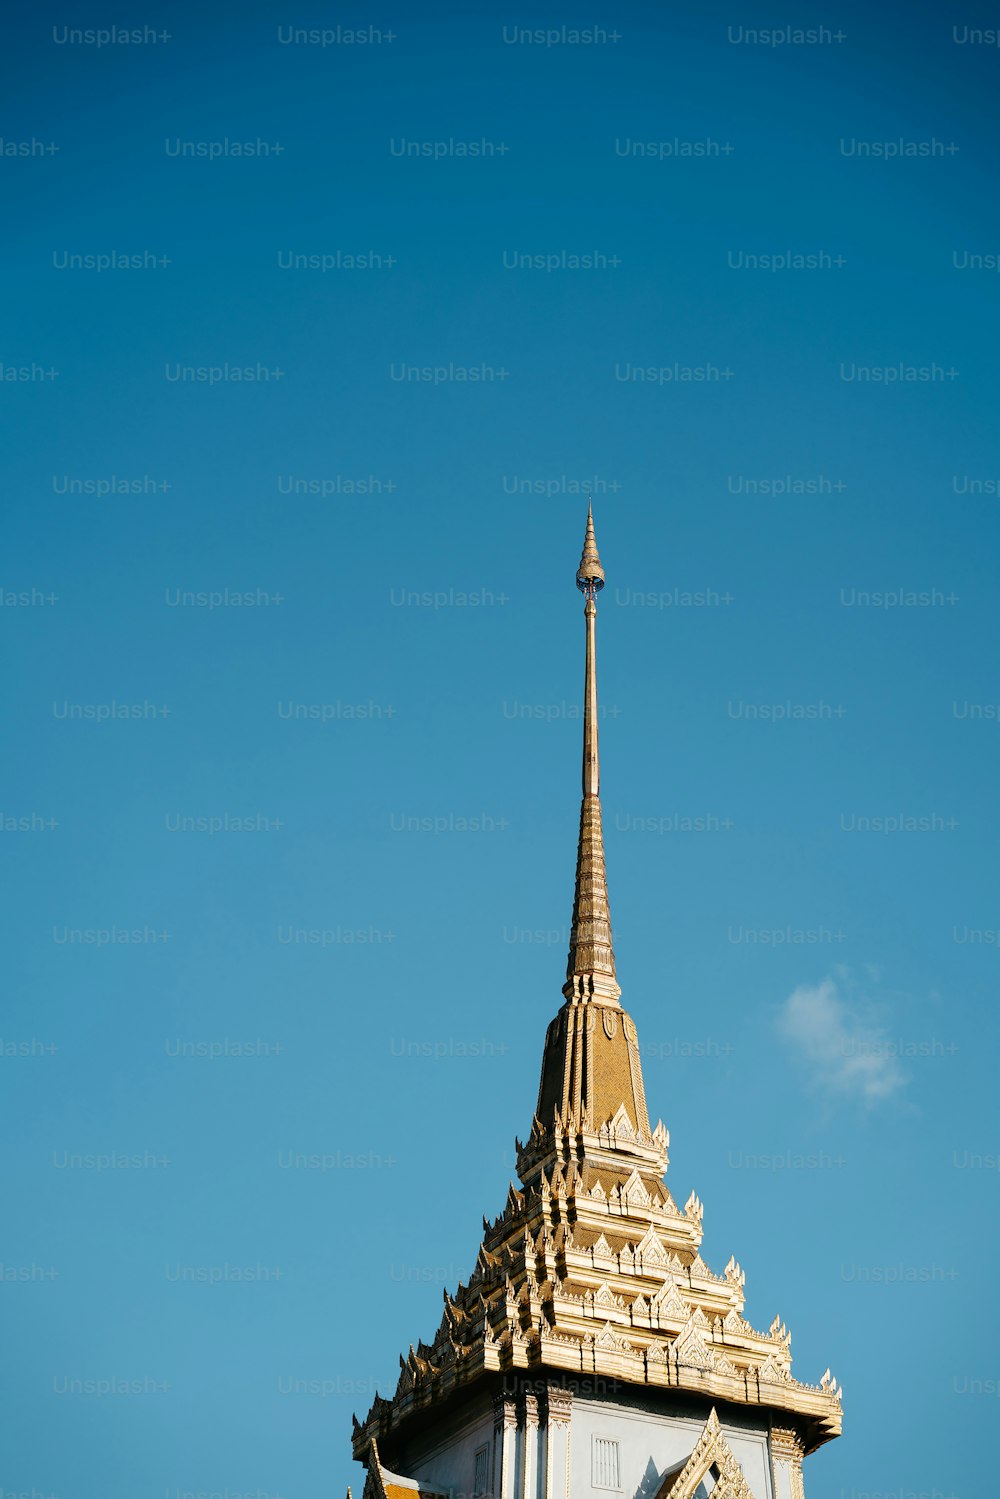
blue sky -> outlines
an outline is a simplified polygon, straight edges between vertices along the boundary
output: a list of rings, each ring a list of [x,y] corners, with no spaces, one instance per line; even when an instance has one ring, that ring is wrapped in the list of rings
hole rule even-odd
[[[11,891],[6,904],[4,1323],[5,1488],[108,1499],[226,1489],[309,1499],[361,1483],[349,1451],[350,1417],[395,1384],[398,1351],[437,1328],[442,1288],[467,1275],[532,1117],[544,1029],[561,1001],[578,801],[583,623],[574,581],[590,482],[607,582],[598,617],[605,827],[619,976],[643,1044],[649,1109],[670,1128],[673,1196],[703,1198],[708,1262],[744,1264],[751,1321],[786,1320],[800,1378],[831,1368],[846,1389],[845,1436],[808,1462],[809,1499],[926,1491],[965,1499],[993,1472],[982,1434],[997,1376],[983,1312],[984,1249],[995,1237],[996,878],[998,350],[997,49],[965,38],[997,17],[973,4],[954,22],[928,7],[594,9],[413,8],[373,2],[331,14],[322,6],[12,12],[4,45],[3,467],[9,531],[2,582],[9,707],[2,813]],[[372,26],[382,40],[285,43],[279,29]],[[170,38],[97,46],[63,28],[118,25]],[[537,26],[604,28],[593,44],[508,40]],[[746,29],[827,27],[816,43],[754,44]]]

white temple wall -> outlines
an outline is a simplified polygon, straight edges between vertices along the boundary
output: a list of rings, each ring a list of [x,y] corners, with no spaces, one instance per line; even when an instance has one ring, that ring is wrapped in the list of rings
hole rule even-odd
[[[651,1404],[638,1406],[578,1391],[570,1398],[544,1393],[544,1382],[538,1382],[539,1395],[523,1390],[480,1401],[445,1425],[429,1416],[426,1436],[418,1434],[407,1445],[405,1473],[451,1499],[477,1499],[482,1491],[492,1499],[646,1499],[656,1493],[665,1472],[688,1458],[704,1428],[707,1410],[667,1414]],[[768,1429],[749,1420],[744,1423],[723,1422],[723,1433],[756,1499],[802,1499],[801,1481],[781,1455],[776,1457],[777,1486],[772,1481]],[[618,1484],[599,1481],[609,1475],[595,1472],[595,1439],[614,1442]],[[476,1487],[477,1456],[488,1449],[486,1491]]]
[[[494,1471],[499,1472],[499,1454],[495,1449],[502,1444],[502,1433],[496,1433],[492,1401],[485,1402],[465,1414],[465,1418],[444,1431],[434,1422],[435,1442],[426,1445],[415,1443],[411,1446],[406,1471],[407,1475],[455,1499],[473,1499],[476,1470],[476,1456],[484,1447],[488,1449],[488,1483],[494,1485]],[[495,1492],[491,1486],[486,1493]]]
[[[610,1402],[577,1397],[573,1402],[570,1483],[571,1499],[586,1495],[598,1499],[614,1499],[617,1494],[632,1499],[654,1494],[665,1472],[690,1455],[705,1425],[705,1416],[667,1416],[630,1408]],[[722,1422],[725,1438],[742,1468],[755,1499],[791,1499],[791,1495],[775,1497],[771,1483],[767,1432]],[[618,1442],[619,1488],[595,1484],[595,1438]]]

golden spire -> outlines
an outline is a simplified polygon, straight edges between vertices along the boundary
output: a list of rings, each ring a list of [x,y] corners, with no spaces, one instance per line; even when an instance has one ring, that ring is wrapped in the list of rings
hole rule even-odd
[[[604,587],[605,577],[597,549],[591,504],[589,508],[583,553],[576,577],[577,585],[585,596],[586,654],[582,788],[583,792],[573,913],[566,983],[562,991],[567,999],[594,1000],[616,1005],[621,991],[616,980],[605,867],[599,788],[598,711],[596,672],[596,594]]]

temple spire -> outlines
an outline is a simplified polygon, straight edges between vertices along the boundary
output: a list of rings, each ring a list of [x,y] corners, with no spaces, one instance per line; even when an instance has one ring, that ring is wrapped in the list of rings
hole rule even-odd
[[[604,587],[605,577],[597,549],[591,504],[588,514],[583,552],[576,576],[577,587],[585,594],[586,657],[582,783],[583,793],[571,935],[564,995],[569,999],[589,999],[616,1005],[621,991],[616,979],[605,868],[599,788],[598,706],[596,671],[596,594]]]
[[[604,586],[604,573],[597,550],[591,503],[589,508],[583,553],[576,577],[577,587],[585,594],[586,644],[584,737],[583,750],[583,796],[599,796],[598,704],[596,678],[596,609],[595,596]]]

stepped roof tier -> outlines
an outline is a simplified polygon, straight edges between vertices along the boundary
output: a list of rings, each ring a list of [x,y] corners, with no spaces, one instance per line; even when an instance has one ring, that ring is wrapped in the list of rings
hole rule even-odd
[[[707,1406],[762,1408],[803,1455],[841,1433],[842,1392],[827,1370],[817,1384],[801,1382],[791,1375],[791,1336],[779,1315],[761,1332],[744,1319],[744,1272],[732,1256],[719,1274],[702,1258],[703,1205],[693,1191],[680,1208],[665,1184],[670,1136],[662,1123],[649,1127],[636,1025],[620,1005],[611,930],[600,807],[595,633],[596,595],[605,583],[590,513],[577,583],[585,595],[586,647],[583,788],[574,903],[563,1005],[547,1029],[535,1119],[526,1142],[516,1141],[518,1186],[511,1184],[503,1211],[483,1224],[483,1239],[469,1280],[444,1297],[443,1318],[432,1340],[409,1347],[392,1397],[377,1396],[365,1420],[354,1424],[354,1455],[373,1469],[379,1445],[390,1453],[422,1419],[435,1415],[481,1380],[496,1383],[515,1370],[555,1380],[598,1376],[623,1388],[646,1387],[704,1397]],[[688,1492],[679,1471],[665,1477],[662,1496]],[[701,1440],[706,1450],[719,1440],[714,1410]]]

